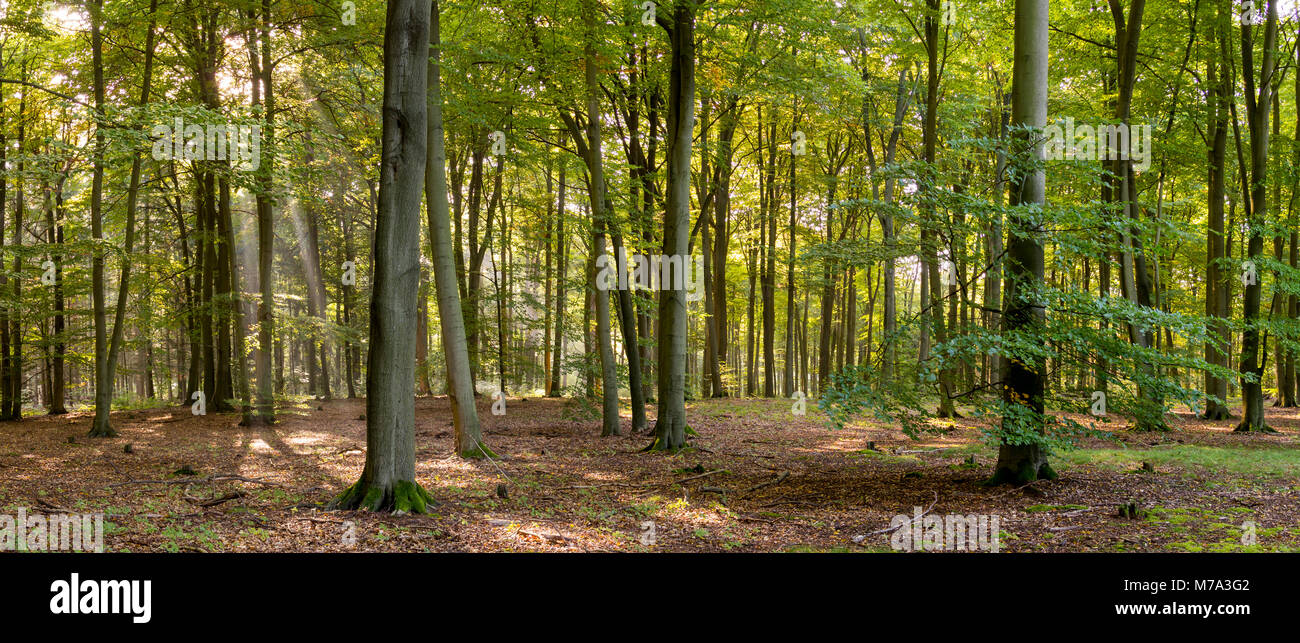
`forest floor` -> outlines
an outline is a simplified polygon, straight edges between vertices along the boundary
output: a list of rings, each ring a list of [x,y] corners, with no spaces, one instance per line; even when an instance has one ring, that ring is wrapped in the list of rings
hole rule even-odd
[[[426,516],[321,511],[320,506],[358,478],[365,462],[364,400],[306,400],[282,405],[275,428],[239,427],[237,414],[191,415],[188,406],[113,413],[118,438],[88,439],[90,413],[0,423],[0,511],[105,513],[105,548],[110,551],[199,551],[720,552],[891,551],[888,529],[895,515],[987,514],[1000,517],[1000,551],[1298,551],[1300,543],[1300,409],[1269,409],[1268,420],[1279,435],[1232,434],[1233,421],[1203,422],[1186,413],[1170,415],[1173,431],[1159,435],[1128,432],[1121,417],[1098,427],[1114,433],[1052,458],[1060,479],[1020,487],[983,487],[996,459],[996,450],[981,443],[977,420],[957,420],[916,442],[894,429],[863,424],[832,431],[812,403],[806,416],[794,416],[789,401],[740,398],[688,403],[693,448],[674,455],[639,453],[649,440],[644,434],[604,438],[581,401],[509,398],[506,416],[492,416],[488,398],[479,401],[485,441],[501,458],[469,461],[455,457],[448,398],[417,398],[417,480],[439,501]],[[1139,518],[1120,518],[1117,507],[1133,501],[1144,511]],[[1243,545],[1243,522],[1256,524],[1256,545]]]

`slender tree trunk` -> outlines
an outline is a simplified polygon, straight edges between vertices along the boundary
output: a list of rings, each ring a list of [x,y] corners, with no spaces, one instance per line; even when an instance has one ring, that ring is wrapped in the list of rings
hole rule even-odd
[[[564,225],[566,217],[565,209],[566,173],[566,164],[561,160],[559,179],[556,231],[556,252],[557,276],[556,313],[553,358],[551,370],[550,396],[555,397],[562,396],[564,343],[564,326],[567,291],[566,287],[568,260],[567,242]]]
[[[1245,80],[1251,155],[1247,259],[1259,267],[1264,241],[1263,235],[1268,217],[1267,188],[1267,168],[1269,145],[1269,118],[1274,69],[1273,51],[1276,41],[1278,15],[1276,3],[1269,3],[1263,48],[1263,58],[1260,66],[1258,95],[1255,86],[1253,27],[1248,21],[1242,24],[1242,69]],[[1258,322],[1263,280],[1258,278],[1245,286],[1243,301],[1243,330],[1240,362],[1243,420],[1236,428],[1236,432],[1273,431],[1265,422],[1263,407],[1263,381],[1264,367],[1260,359],[1262,345]]]
[[[474,401],[474,389],[464,323],[453,254],[447,195],[445,137],[443,126],[440,78],[440,10],[438,0],[431,2],[432,25],[429,31],[429,42],[434,52],[428,56],[428,125],[426,137],[429,155],[425,170],[424,182],[428,207],[427,212],[442,341],[447,371],[448,391],[452,410],[457,453],[462,457],[473,458],[496,455],[483,443],[480,423]]]
[[[694,0],[677,0],[666,25],[671,35],[670,95],[665,139],[668,143],[667,162],[667,200],[664,222],[663,255],[687,257],[689,253],[690,168],[692,155],[692,129],[695,107],[695,36],[694,29],[696,6]],[[685,366],[687,346],[687,322],[685,294],[682,290],[669,288],[659,290],[658,410],[654,440],[647,449],[678,451],[686,445],[685,383]]]
[[[96,356],[95,365],[96,415],[89,435],[96,437],[115,437],[116,433],[108,421],[108,407],[111,402],[111,380],[112,374],[109,370],[107,322],[104,297],[104,253],[100,243],[103,239],[103,217],[102,212],[105,139],[101,126],[97,125],[92,169],[91,214],[92,238],[97,242],[92,252],[92,290]],[[93,0],[87,5],[90,12],[93,74],[96,113],[103,114],[105,95],[102,50],[102,0]]]

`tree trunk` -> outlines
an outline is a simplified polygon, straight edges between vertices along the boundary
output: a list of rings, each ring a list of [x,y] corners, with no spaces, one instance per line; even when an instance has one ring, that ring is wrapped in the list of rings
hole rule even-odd
[[[1276,3],[1269,3],[1259,80],[1258,96],[1255,85],[1253,27],[1247,20],[1242,26],[1242,68],[1245,81],[1251,156],[1248,221],[1249,237],[1246,254],[1248,260],[1259,266],[1264,240],[1263,235],[1268,215],[1267,192],[1267,167],[1269,144],[1269,120],[1274,69],[1273,49],[1275,45],[1278,19]],[[1258,322],[1263,280],[1258,278],[1244,287],[1243,308],[1243,329],[1240,362],[1243,420],[1236,428],[1236,432],[1273,431],[1265,422],[1263,407],[1263,365],[1260,360],[1261,342]]]
[[[567,290],[566,285],[568,261],[567,243],[564,225],[566,217],[565,209],[566,185],[566,164],[561,160],[559,180],[556,231],[556,245],[557,281],[555,332],[554,336],[549,396],[556,397],[562,396],[564,343],[564,324]]]
[[[333,500],[331,508],[424,513],[432,498],[415,480],[414,353],[419,273],[419,212],[426,167],[427,126],[430,4],[424,0],[393,0],[388,6],[385,32],[382,155],[378,211],[375,224],[373,295],[371,301],[369,366],[367,372],[367,461],[360,480]]]
[[[1009,225],[1005,266],[1003,332],[1035,335],[1046,321],[1043,307],[1036,300],[1035,291],[1042,286],[1044,259],[1041,224],[1017,206],[1035,206],[1045,202],[1045,173],[1041,167],[1015,178],[1011,186]],[[1012,113],[1013,123],[1040,131],[1046,123],[1048,63],[1048,0],[1016,0],[1015,9],[1014,59]],[[1041,361],[1003,360],[1003,404],[1023,406],[1026,412],[1003,416],[1003,432],[1009,434],[1044,431],[1045,364]],[[1023,484],[1037,479],[1057,477],[1047,461],[1048,450],[1039,443],[1011,443],[1004,439],[991,483]],[[1027,145],[1035,158],[1041,158],[1042,142]]]
[[[690,182],[695,96],[695,58],[694,27],[696,6],[694,0],[678,0],[673,8],[672,17],[664,22],[671,35],[670,91],[665,139],[668,143],[667,162],[667,201],[664,220],[663,255],[680,256],[685,260],[689,254]],[[685,378],[687,315],[684,289],[667,288],[659,290],[658,395],[658,408],[654,440],[646,449],[678,451],[686,445]]]
[[[96,125],[95,148],[92,173],[91,212],[92,238],[97,242],[92,252],[92,290],[96,356],[95,365],[96,416],[89,434],[94,437],[115,437],[116,433],[108,421],[108,407],[111,402],[111,373],[108,369],[108,348],[107,323],[104,296],[104,256],[101,243],[103,239],[103,216],[102,211],[105,139],[101,126]],[[105,95],[102,50],[102,0],[92,0],[88,6],[91,22],[92,57],[96,113],[103,114]],[[108,398],[101,403],[102,396]]]
[[[445,141],[444,137],[440,77],[440,10],[438,0],[433,0],[431,6],[432,26],[429,32],[429,41],[434,51],[428,62],[428,118],[427,147],[430,154],[425,171],[425,185],[435,288],[438,306],[449,396],[452,410],[457,453],[462,457],[473,458],[496,455],[482,442],[481,428],[474,400],[474,388],[452,246],[447,194]]]
[[[1228,111],[1225,103],[1229,98],[1231,73],[1223,62],[1223,56],[1227,54],[1225,36],[1221,31],[1218,36],[1221,45],[1219,62],[1212,59],[1207,65],[1208,109],[1210,120],[1207,133],[1211,143],[1208,160],[1208,182],[1207,205],[1208,217],[1206,275],[1206,299],[1205,312],[1210,321],[1209,335],[1204,348],[1205,360],[1215,366],[1228,367],[1227,345],[1230,271],[1224,269],[1227,260],[1225,238],[1224,207],[1226,146],[1228,123]],[[1227,380],[1207,370],[1204,377],[1205,405],[1202,419],[1220,421],[1231,417],[1227,402]]]

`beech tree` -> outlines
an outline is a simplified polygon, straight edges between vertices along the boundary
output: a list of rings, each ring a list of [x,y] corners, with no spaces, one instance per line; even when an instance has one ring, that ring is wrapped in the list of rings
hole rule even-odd
[[[415,480],[414,356],[420,251],[419,214],[423,193],[428,137],[428,79],[430,32],[430,4],[424,0],[397,0],[388,4],[384,42],[384,73],[382,154],[375,233],[375,264],[370,309],[370,342],[366,407],[367,437],[366,464],[360,479],[331,502],[331,508],[383,510],[424,513],[433,499]]]
[[[1039,291],[1043,283],[1044,269],[1043,230],[1033,211],[1046,201],[1046,180],[1044,169],[1033,163],[1042,156],[1042,144],[1035,133],[1046,125],[1048,61],[1048,0],[1016,0],[1014,66],[1012,77],[1012,123],[1020,128],[1020,142],[1031,161],[1010,185],[1012,213],[1008,222],[1007,255],[1004,266],[1005,284],[1005,306],[1002,316],[1004,332],[1023,333],[1031,337],[1043,331],[1045,312]],[[1003,360],[1003,398],[1007,411],[1002,420],[1004,434],[992,482],[1025,483],[1036,479],[1057,477],[1047,461],[1048,451],[1042,444],[1027,438],[1043,431],[1045,381],[1045,359],[1021,359]]]

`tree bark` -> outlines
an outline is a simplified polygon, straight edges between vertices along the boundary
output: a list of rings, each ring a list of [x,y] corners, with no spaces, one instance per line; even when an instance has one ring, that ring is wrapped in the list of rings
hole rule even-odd
[[[388,4],[385,33],[382,151],[378,210],[375,224],[373,293],[371,301],[369,366],[367,372],[367,461],[360,480],[333,500],[331,508],[424,513],[433,499],[415,480],[414,351],[419,273],[419,214],[427,165],[428,107],[429,24],[431,3],[424,0],[394,0]]]
[[[1045,311],[1036,291],[1042,286],[1044,267],[1041,224],[1017,206],[1033,206],[1045,202],[1045,172],[1038,168],[1015,178],[1011,186],[1009,226],[1005,267],[1003,332],[1034,334],[1040,332],[1045,320]],[[1048,63],[1048,0],[1015,0],[1015,18],[1012,123],[1041,131],[1046,122]],[[1045,364],[1041,361],[1003,360],[1003,404],[1022,406],[1024,412],[1003,416],[1003,433],[1043,432],[1044,426]],[[1047,461],[1048,450],[1039,443],[1014,443],[1003,440],[991,484],[1007,483],[1022,484],[1038,479],[1057,477]],[[1026,146],[1036,158],[1042,158],[1042,142],[1035,142]]]
[[[695,98],[695,56],[694,29],[696,6],[694,0],[676,0],[670,20],[661,19],[661,23],[670,33],[671,47],[670,89],[665,138],[668,144],[667,161],[667,201],[664,220],[663,255],[687,257],[689,252],[690,179]],[[658,409],[654,440],[646,449],[678,451],[686,445],[685,382],[685,366],[687,347],[687,322],[685,294],[683,290],[669,288],[659,290],[658,397]]]
[[[440,9],[438,0],[432,0],[429,39],[433,52],[428,58],[428,127],[426,144],[429,154],[424,176],[435,285],[449,393],[452,410],[457,454],[466,458],[490,457],[496,455],[483,443],[480,422],[474,400],[474,387],[452,245],[447,193],[445,138],[443,126],[440,74]]]

